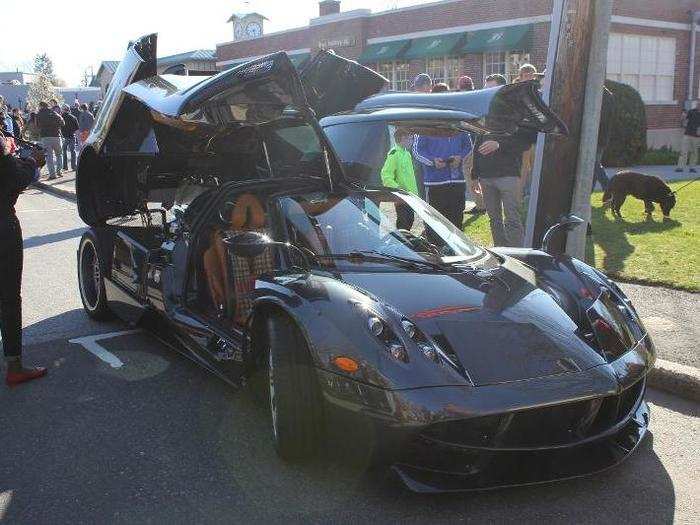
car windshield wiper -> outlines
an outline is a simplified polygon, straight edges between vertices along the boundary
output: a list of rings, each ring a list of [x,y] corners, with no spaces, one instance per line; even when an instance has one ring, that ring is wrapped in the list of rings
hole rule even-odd
[[[442,272],[451,271],[447,267],[441,264],[423,260],[408,257],[404,257],[371,250],[366,250],[362,251],[357,251],[339,254],[332,254],[316,255],[320,258],[340,259],[355,260],[365,262],[382,262],[391,261],[398,262],[412,266],[421,266]]]

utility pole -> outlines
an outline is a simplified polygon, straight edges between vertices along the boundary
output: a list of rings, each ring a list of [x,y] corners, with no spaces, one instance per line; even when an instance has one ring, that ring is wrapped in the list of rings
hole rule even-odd
[[[598,160],[598,135],[600,124],[603,93],[606,72],[608,41],[612,11],[612,0],[597,0],[594,13],[593,30],[588,66],[585,101],[578,160],[571,212],[584,220],[586,225],[590,222],[591,212],[591,191],[593,187],[594,173]],[[587,228],[583,225],[570,232],[567,237],[566,254],[585,261],[586,240]]]
[[[694,75],[695,71],[696,55],[697,29],[699,23],[700,25],[700,10],[695,10],[690,13],[691,27],[691,33],[689,53],[689,70],[687,99],[685,105],[685,110],[690,110],[692,101],[694,99],[695,81]]]
[[[595,126],[593,143],[597,143],[597,123],[593,124],[597,112],[598,120],[602,95],[602,83],[595,89],[591,86],[597,79],[589,79],[592,44],[599,35],[594,35],[597,28],[596,10],[601,20],[608,11],[605,33],[609,31],[611,0],[554,0],[552,24],[560,24],[552,29],[552,34],[557,36],[557,42],[550,47],[550,56],[548,60],[549,105],[567,124],[570,134],[567,138],[548,136],[538,142],[532,189],[529,208],[526,241],[528,245],[536,248],[540,246],[544,232],[562,216],[571,213],[579,165],[580,147],[583,139],[590,143],[591,128]],[[562,234],[552,240],[550,245],[556,252],[563,252],[566,245],[566,237]],[[583,169],[590,165],[592,175],[592,164],[588,155],[581,159]],[[590,88],[594,90],[588,108],[590,113],[586,113],[586,98]],[[596,50],[596,60],[606,61],[605,54],[601,57]],[[586,137],[582,136],[584,129],[584,116],[586,116]],[[582,188],[585,181],[581,180],[578,185]],[[604,47],[607,51],[607,34]],[[590,195],[591,181],[587,189]],[[587,144],[589,148],[596,145]]]

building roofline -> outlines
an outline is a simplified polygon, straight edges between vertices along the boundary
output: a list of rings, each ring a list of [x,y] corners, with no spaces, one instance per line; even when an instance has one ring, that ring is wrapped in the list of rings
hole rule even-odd
[[[346,11],[334,14],[325,15],[320,17],[311,18],[309,21],[309,26],[316,26],[334,22],[343,21],[359,18],[367,18],[373,15],[371,9],[356,9],[354,10]]]
[[[444,4],[448,4],[458,2],[464,0],[438,0],[433,2],[385,10],[374,13],[369,9],[359,9],[350,11],[342,12],[336,15],[328,15],[311,19],[308,25],[285,29],[265,34],[255,38],[244,40],[247,42],[287,33],[306,30],[310,27],[314,27],[349,19],[368,17],[366,18],[382,16],[393,13],[433,7]],[[232,44],[238,43],[240,41],[234,40],[216,44],[217,48]],[[346,16],[349,14],[353,14],[353,16]]]
[[[229,64],[234,63],[254,60],[267,55],[265,54],[259,55],[244,57],[242,57],[221,61],[216,62],[216,66],[224,66]],[[285,51],[290,56],[307,53],[311,53],[311,48],[301,48],[297,49]]]
[[[308,26],[301,26],[268,33],[254,39],[248,39],[247,42],[283,34],[306,30],[310,27],[356,18],[385,16],[400,12],[429,8],[458,2],[464,0],[438,0],[430,3],[413,5],[392,9],[385,10],[374,13],[367,9],[360,9],[311,19]],[[371,38],[367,40],[367,44],[387,42],[404,39],[435,36],[449,32],[471,31],[533,23],[551,22],[551,14],[515,19],[509,19],[434,30],[429,30],[384,37]],[[691,31],[691,23],[685,23],[612,15],[612,23],[664,29]],[[227,45],[238,43],[238,41],[229,41],[216,45],[217,49]]]

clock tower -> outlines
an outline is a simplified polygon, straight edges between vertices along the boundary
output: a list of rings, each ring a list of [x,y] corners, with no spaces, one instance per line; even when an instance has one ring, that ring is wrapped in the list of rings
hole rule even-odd
[[[233,41],[240,41],[259,37],[263,35],[264,21],[268,19],[259,13],[245,13],[243,14],[235,13],[227,20],[233,24]]]

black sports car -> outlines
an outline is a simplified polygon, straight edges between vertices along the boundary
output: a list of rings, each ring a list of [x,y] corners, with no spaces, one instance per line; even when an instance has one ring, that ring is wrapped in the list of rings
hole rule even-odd
[[[549,481],[600,471],[627,457],[643,438],[648,422],[644,379],[654,360],[654,347],[630,302],[612,281],[581,261],[528,249],[486,249],[476,245],[421,199],[399,190],[372,187],[373,168],[337,156],[367,136],[330,130],[331,126],[373,121],[423,134],[511,134],[522,128],[558,133],[565,128],[540,99],[535,84],[527,83],[476,92],[425,96],[377,93],[386,81],[369,69],[329,53],[320,53],[299,76],[285,53],[272,54],[208,78],[156,75],[156,36],[150,35],[131,44],[114,77],[99,118],[80,157],[77,179],[79,214],[90,227],[80,241],[78,258],[80,292],[87,315],[100,320],[114,314],[131,323],[149,320],[158,335],[232,385],[252,385],[261,376],[270,400],[272,435],[280,457],[298,461],[314,454],[330,431],[344,430],[374,458],[387,464],[415,491],[463,490]],[[411,229],[395,228],[397,208],[413,216]],[[571,217],[553,228],[568,228],[576,222]]]

